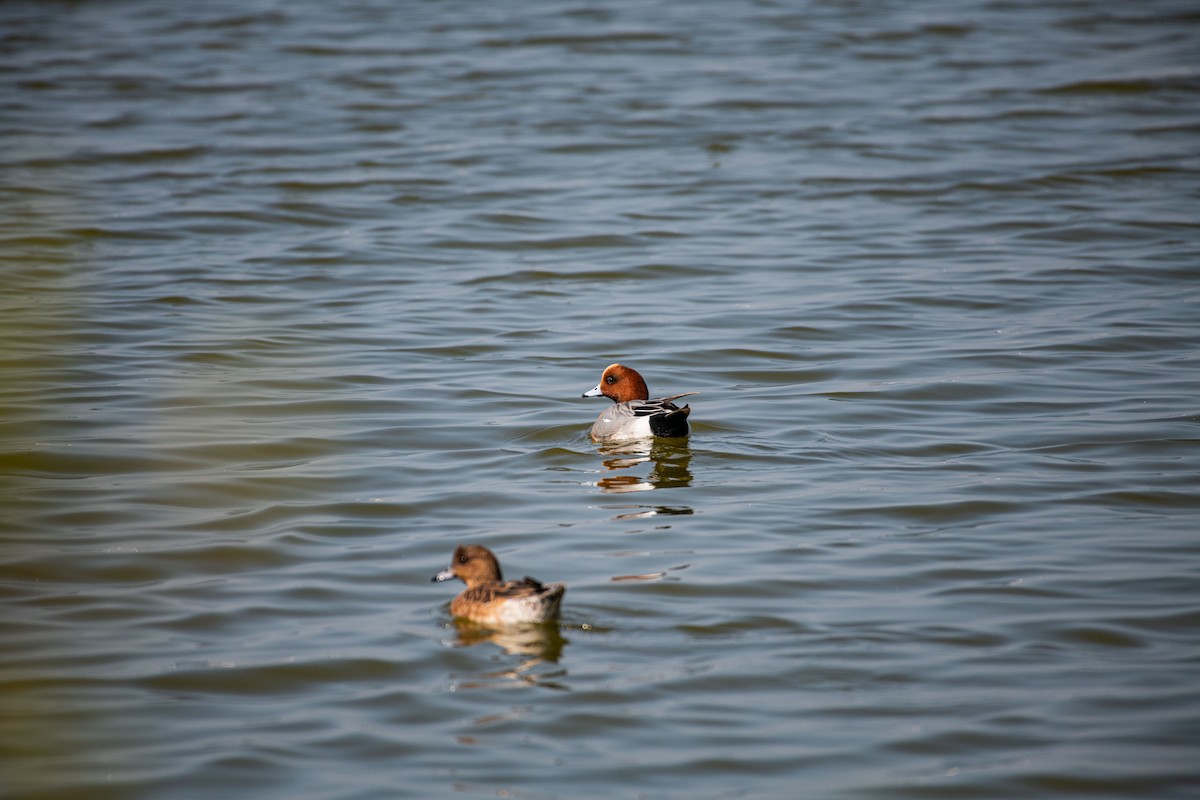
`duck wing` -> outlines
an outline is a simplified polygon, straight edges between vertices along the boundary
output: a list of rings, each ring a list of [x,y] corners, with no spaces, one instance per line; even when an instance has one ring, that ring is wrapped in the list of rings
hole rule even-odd
[[[699,392],[687,392],[680,394],[662,398],[642,401],[632,401],[626,404],[633,416],[651,416],[660,414],[665,415],[683,410],[672,402],[682,397],[699,394]]]
[[[485,603],[508,599],[515,599],[539,596],[547,591],[547,585],[527,576],[523,579],[491,583],[475,587],[464,592],[463,597],[469,597],[472,601]]]

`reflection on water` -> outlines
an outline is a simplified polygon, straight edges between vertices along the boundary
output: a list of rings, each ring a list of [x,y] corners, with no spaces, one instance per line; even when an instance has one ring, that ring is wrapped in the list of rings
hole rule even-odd
[[[692,564],[686,563],[663,570],[639,574],[612,576],[609,581],[614,582],[647,581],[665,580],[679,580],[678,578],[669,576],[669,573],[688,569]]]
[[[498,645],[508,653],[518,655],[532,655],[549,662],[557,662],[567,641],[561,634],[556,622],[537,625],[514,626],[502,629],[491,629],[463,619],[455,619],[453,623],[457,630],[457,646],[472,646],[487,642]]]
[[[650,472],[644,476],[632,473],[611,475],[599,479],[595,485],[608,494],[690,486],[693,479],[690,469],[691,452],[686,439],[654,439],[604,445],[599,448],[599,452],[604,458],[602,463],[605,470],[612,471],[631,470],[643,464],[651,464]]]
[[[527,656],[520,663],[503,669],[459,679],[454,684],[460,688],[475,688],[494,687],[499,683],[511,683],[515,685],[535,685],[547,688],[562,689],[568,688],[556,682],[567,674],[565,669],[538,670],[542,665],[557,664],[568,641],[561,633],[557,623],[511,627],[503,629],[490,629],[465,620],[455,619],[456,639],[451,643],[456,646],[467,647],[488,643],[498,646],[510,655]]]
[[[664,515],[690,515],[694,513],[693,508],[682,506],[678,507],[666,506],[630,505],[622,506],[608,506],[608,508],[624,508],[632,510],[615,515],[614,520],[644,519]]]

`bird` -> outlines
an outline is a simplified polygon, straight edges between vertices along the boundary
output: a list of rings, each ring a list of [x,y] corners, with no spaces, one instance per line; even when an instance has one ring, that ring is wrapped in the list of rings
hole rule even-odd
[[[486,626],[497,627],[543,623],[558,618],[562,599],[566,589],[563,583],[545,584],[527,576],[520,580],[504,581],[498,560],[492,551],[482,545],[464,544],[456,547],[449,567],[435,575],[431,580],[437,582],[459,578],[467,587],[450,603],[450,611],[453,616]]]
[[[672,402],[682,397],[698,394],[691,392],[651,400],[645,381],[637,371],[618,362],[606,367],[597,386],[581,395],[585,397],[606,396],[615,403],[600,413],[590,431],[591,438],[597,442],[617,441],[653,437],[683,437],[689,434],[688,417],[690,413],[690,406],[678,407]]]

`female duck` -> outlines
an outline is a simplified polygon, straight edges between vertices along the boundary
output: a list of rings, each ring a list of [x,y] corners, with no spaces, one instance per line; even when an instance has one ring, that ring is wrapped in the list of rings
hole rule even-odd
[[[600,413],[590,431],[592,439],[598,442],[636,439],[654,436],[679,437],[689,435],[688,419],[690,406],[678,407],[671,401],[699,393],[692,392],[651,400],[646,383],[640,374],[630,367],[615,363],[605,369],[597,386],[584,393],[583,397],[605,396],[613,400],[615,404]]]
[[[497,558],[488,548],[477,545],[459,545],[454,552],[450,566],[431,579],[435,582],[458,578],[468,586],[451,602],[450,610],[453,615],[486,626],[499,626],[542,623],[558,617],[562,598],[566,588],[563,583],[543,584],[528,576],[521,580],[503,581]]]

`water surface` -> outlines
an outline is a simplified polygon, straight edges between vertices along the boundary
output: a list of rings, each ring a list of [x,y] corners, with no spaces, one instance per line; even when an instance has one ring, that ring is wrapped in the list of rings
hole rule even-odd
[[[136,2],[0,5],[0,624],[0,794],[7,798],[414,797],[1191,797],[1200,781],[1200,466],[1198,462],[1200,19],[1191,3],[606,3]],[[499,637],[458,630],[447,614],[452,587],[428,582],[461,541],[493,547],[509,573],[569,583],[560,627]],[[578,397],[616,359],[640,368],[656,395],[695,391],[690,439],[601,448],[585,436],[600,403]]]

